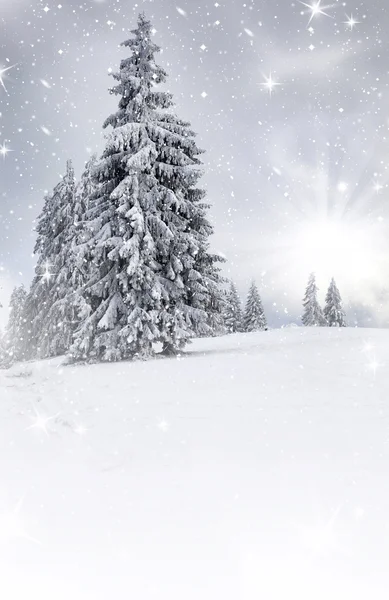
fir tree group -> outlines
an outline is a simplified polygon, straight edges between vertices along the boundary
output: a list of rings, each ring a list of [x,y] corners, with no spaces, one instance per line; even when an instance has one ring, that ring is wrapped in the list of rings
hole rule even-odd
[[[167,74],[154,60],[160,48],[152,42],[152,24],[141,14],[132,38],[121,44],[130,52],[113,75],[116,84],[110,91],[119,98],[118,110],[106,119],[104,127],[111,127],[101,159],[93,157],[86,166],[80,182],[76,185],[72,163],[68,162],[64,177],[46,198],[36,229],[38,235],[35,249],[37,264],[34,278],[24,304],[23,319],[27,326],[29,348],[25,358],[43,358],[68,353],[72,361],[113,361],[138,357],[147,358],[153,355],[155,344],[162,344],[164,354],[177,354],[193,337],[213,334],[221,330],[223,303],[219,262],[224,260],[210,251],[209,240],[213,230],[207,217],[208,205],[204,200],[205,192],[197,186],[202,174],[200,156],[203,152],[197,145],[189,123],[177,117],[173,111],[173,100],[170,93],[158,90],[158,85],[166,82]]]
[[[303,302],[304,311],[302,317],[302,322],[304,326],[335,327],[346,327],[345,313],[343,309],[342,300],[334,278],[331,281],[325,299],[325,307],[323,311],[317,299],[318,287],[317,289],[315,274],[312,273],[309,278],[308,284]]]
[[[224,319],[224,327],[225,333],[249,332],[267,330],[267,321],[259,292],[256,283],[253,281],[249,289],[246,302],[245,309],[242,310],[241,301],[235,284],[231,281],[229,289],[225,293],[225,303],[223,315]]]

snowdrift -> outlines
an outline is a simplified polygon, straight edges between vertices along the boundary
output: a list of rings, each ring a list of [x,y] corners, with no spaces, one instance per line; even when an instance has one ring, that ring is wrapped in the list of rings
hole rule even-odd
[[[288,329],[194,341],[183,357],[145,362],[63,367],[61,359],[19,365],[0,373],[0,599],[8,600],[153,600],[232,600],[388,598],[389,584],[389,369],[389,331],[358,329]]]

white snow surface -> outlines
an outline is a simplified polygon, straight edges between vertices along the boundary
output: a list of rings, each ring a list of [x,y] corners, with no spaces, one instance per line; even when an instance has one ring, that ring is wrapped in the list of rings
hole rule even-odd
[[[63,366],[60,359],[17,365],[0,375],[0,600],[305,600],[388,599],[389,582],[389,330],[290,328],[259,333],[241,334],[195,341],[181,358],[84,366]]]

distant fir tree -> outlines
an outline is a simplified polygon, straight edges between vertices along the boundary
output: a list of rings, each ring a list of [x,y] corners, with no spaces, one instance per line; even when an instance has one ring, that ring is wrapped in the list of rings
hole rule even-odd
[[[253,281],[249,290],[246,303],[243,320],[244,332],[253,332],[267,329],[267,322],[259,292],[255,282]]]
[[[243,318],[241,301],[235,284],[231,281],[230,288],[226,294],[225,305],[224,318],[224,322],[227,333],[232,333],[241,332],[243,329]]]
[[[329,288],[327,292],[324,313],[325,318],[329,327],[346,327],[345,313],[343,309],[341,296],[336,284],[334,278],[332,278]]]
[[[12,361],[9,354],[7,345],[7,341],[5,333],[1,329],[0,332],[0,369],[4,369],[9,367],[12,363]]]
[[[104,152],[93,172],[93,179],[98,188],[91,198],[88,218],[91,235],[89,242],[91,273],[83,295],[86,304],[81,325],[78,330],[70,354],[70,359],[114,361],[138,356],[147,358],[153,353],[153,343],[162,342],[164,352],[173,354],[182,349],[192,336],[211,334],[215,321],[220,320],[221,307],[220,276],[217,264],[220,259],[209,252],[209,237],[213,232],[206,215],[208,206],[202,202],[205,193],[195,186],[201,176],[199,155],[202,151],[197,148],[189,124],[167,111],[174,104],[169,93],[155,90],[154,86],[166,81],[166,72],[154,62],[154,55],[160,50],[152,41],[152,26],[141,14],[133,37],[121,45],[131,49],[131,56],[121,61],[119,72],[112,75],[118,83],[110,92],[120,97],[118,110],[105,121],[104,127],[110,126],[114,129],[108,136]]]
[[[20,361],[26,359],[27,350],[26,346],[28,337],[27,328],[27,324],[25,318],[25,306],[27,295],[24,285],[20,285],[19,287],[15,287],[11,295],[10,302],[10,312],[5,335],[5,343],[8,354],[12,361]]]
[[[74,268],[72,245],[77,225],[74,170],[71,161],[68,161],[63,179],[45,199],[45,203],[36,228],[38,235],[34,251],[38,258],[35,274],[26,302],[26,317],[30,331],[30,354],[34,357],[42,358],[64,354],[70,347],[73,332],[77,324],[77,310],[75,299],[74,279],[77,275]]]
[[[317,297],[318,287],[317,289],[315,274],[311,273],[309,279],[303,303],[304,310],[302,318],[302,322],[304,326],[326,326],[327,322],[318,301]]]
[[[8,359],[8,354],[6,346],[5,333],[0,328],[0,369],[4,369],[7,365]],[[0,309],[4,307],[3,306],[1,302],[0,303]]]

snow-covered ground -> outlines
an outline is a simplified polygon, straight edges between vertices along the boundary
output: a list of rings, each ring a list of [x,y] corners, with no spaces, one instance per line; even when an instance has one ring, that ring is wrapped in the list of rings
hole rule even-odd
[[[63,367],[60,360],[18,365],[0,373],[0,596],[1,600],[285,600],[388,599],[389,578],[389,330],[290,329],[196,341],[183,358],[108,365]]]

